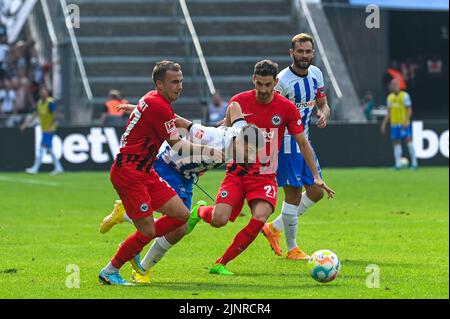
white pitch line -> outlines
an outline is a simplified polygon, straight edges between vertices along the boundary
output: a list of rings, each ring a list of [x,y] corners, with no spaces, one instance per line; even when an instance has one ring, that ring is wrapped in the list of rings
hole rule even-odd
[[[54,186],[60,186],[60,183],[48,181],[44,181],[32,179],[23,179],[15,177],[13,178],[4,176],[0,176],[0,181],[4,181],[11,182],[28,184],[37,185],[43,185],[56,187]]]

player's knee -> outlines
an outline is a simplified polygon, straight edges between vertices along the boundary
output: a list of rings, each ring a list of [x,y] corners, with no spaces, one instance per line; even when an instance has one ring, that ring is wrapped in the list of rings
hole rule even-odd
[[[181,221],[186,222],[188,221],[190,214],[189,216],[189,211],[185,210],[187,211],[181,213],[181,214],[177,219]]]
[[[307,193],[308,198],[314,202],[317,202],[321,200],[324,196],[324,190],[321,188],[316,188],[318,189],[314,189],[314,191],[311,191],[310,194]]]
[[[189,218],[190,214],[189,211],[186,206],[182,205],[184,206],[178,210],[178,212],[174,218],[178,220],[183,222],[187,222]]]
[[[148,225],[145,226],[140,229],[139,228],[139,232],[143,235],[149,238],[154,238],[155,236],[155,228]]]
[[[322,190],[318,191],[313,201],[316,202],[321,201],[319,200],[323,199],[324,195],[324,191],[321,189]]]
[[[213,218],[211,225],[214,227],[219,228],[223,227],[228,223],[228,219],[222,218]]]

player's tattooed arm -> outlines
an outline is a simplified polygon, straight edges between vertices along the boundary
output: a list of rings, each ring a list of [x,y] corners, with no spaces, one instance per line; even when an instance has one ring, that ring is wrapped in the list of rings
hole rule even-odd
[[[305,136],[303,132],[294,135],[298,145],[299,145],[301,154],[302,154],[308,166],[311,171],[314,178],[315,185],[316,185],[324,189],[327,193],[329,198],[333,198],[335,193],[321,178],[317,169],[315,157],[309,142]]]
[[[326,96],[319,98],[316,100],[317,108],[317,122],[316,124],[318,128],[325,128],[327,124],[327,121],[329,117],[330,113],[330,108],[327,102],[327,100]]]
[[[221,150],[205,145],[195,144],[187,140],[177,137],[173,136],[166,140],[171,147],[173,151],[178,152],[182,156],[200,156],[206,161],[220,162],[224,162],[224,154]]]
[[[235,102],[230,103],[228,107],[227,108],[226,116],[224,125],[230,127],[237,121],[239,120],[243,120],[245,119],[241,107],[239,103],[234,101]]]

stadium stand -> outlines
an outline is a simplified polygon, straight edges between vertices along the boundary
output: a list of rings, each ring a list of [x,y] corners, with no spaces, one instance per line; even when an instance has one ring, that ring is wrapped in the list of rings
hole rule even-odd
[[[104,0],[93,3],[85,0],[77,0],[82,14],[81,20],[82,28],[75,30],[87,72],[93,89],[96,114],[100,111],[103,100],[111,87],[117,87],[132,101],[136,101],[149,87],[151,67],[154,62],[164,58],[172,59],[180,62],[184,65],[185,87],[183,97],[175,104],[175,108],[181,115],[191,118],[201,118],[200,103],[211,97],[206,91],[205,82],[177,1],[146,1],[132,0],[133,6],[113,0]],[[270,0],[262,2],[253,0],[237,1],[214,0],[214,1],[194,0],[189,2],[189,9],[198,35],[216,88],[227,98],[238,92],[252,87],[249,76],[256,61],[269,57],[279,63],[282,69],[290,63],[288,53],[290,37],[298,31],[290,0]],[[142,15],[151,11],[151,15]]]

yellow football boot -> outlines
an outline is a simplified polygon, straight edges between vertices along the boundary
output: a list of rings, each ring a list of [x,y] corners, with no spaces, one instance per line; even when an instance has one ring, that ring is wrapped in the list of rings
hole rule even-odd
[[[109,215],[104,218],[100,225],[100,231],[101,233],[105,233],[109,231],[114,225],[119,224],[124,222],[125,209],[123,205],[121,200],[116,200],[114,204],[114,206],[113,210]]]
[[[133,282],[139,284],[150,284],[151,280],[150,279],[150,275],[147,273],[144,275],[139,274],[139,273],[134,270],[132,270],[132,272],[131,277]]]

